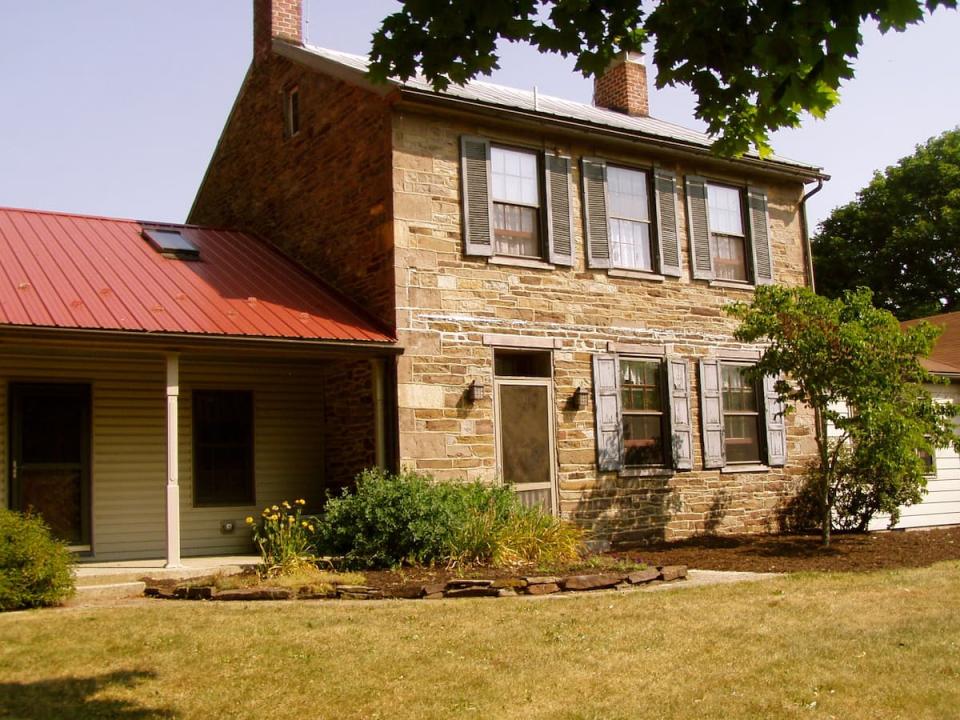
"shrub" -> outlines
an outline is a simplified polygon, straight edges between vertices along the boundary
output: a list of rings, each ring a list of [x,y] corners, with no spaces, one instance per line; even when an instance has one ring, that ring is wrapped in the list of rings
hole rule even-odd
[[[403,564],[449,564],[538,562],[542,559],[558,562],[575,560],[579,555],[582,532],[571,525],[538,510],[522,507],[515,493],[505,486],[489,487],[479,483],[435,483],[430,476],[409,472],[393,475],[377,469],[364,471],[358,478],[355,487],[328,501],[318,528],[318,546],[325,552],[344,557],[348,565],[364,567],[388,567]]]
[[[74,588],[72,570],[73,558],[66,545],[52,537],[47,526],[39,516],[0,509],[0,611],[55,605],[72,595]]]
[[[316,530],[312,519],[307,519],[302,516],[302,509],[306,501],[298,498],[293,504],[285,500],[278,505],[273,505],[262,510],[260,523],[256,525],[253,517],[246,517],[246,523],[253,526],[252,536],[261,556],[260,575],[267,576],[288,575],[315,568],[316,557],[313,551],[313,536]]]

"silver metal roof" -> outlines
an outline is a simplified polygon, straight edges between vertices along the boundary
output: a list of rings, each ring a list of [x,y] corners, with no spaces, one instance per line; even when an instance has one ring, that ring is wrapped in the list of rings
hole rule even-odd
[[[709,149],[714,141],[706,134],[651,117],[636,117],[591,105],[524,90],[476,80],[471,81],[463,86],[452,84],[444,91],[435,91],[430,83],[420,75],[405,82],[390,80],[395,86],[415,91],[534,113],[547,117],[577,121],[702,148]],[[366,57],[309,45],[305,45],[302,49],[317,57],[361,74],[366,74],[369,62]],[[817,174],[821,171],[819,167],[770,154],[765,160]],[[748,152],[746,157],[756,160],[760,159],[756,152]]]

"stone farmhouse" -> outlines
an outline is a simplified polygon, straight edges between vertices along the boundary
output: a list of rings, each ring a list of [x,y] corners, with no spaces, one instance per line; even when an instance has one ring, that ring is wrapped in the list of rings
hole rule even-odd
[[[649,117],[646,69],[640,57],[623,54],[596,83],[593,106],[476,81],[438,93],[421,80],[375,85],[366,76],[365,58],[303,44],[301,3],[296,0],[255,1],[254,57],[191,210],[191,224],[237,227],[268,238],[394,331],[401,353],[387,370],[389,463],[450,480],[471,479],[511,484],[527,503],[542,505],[589,528],[600,543],[680,537],[703,531],[752,532],[776,528],[778,510],[794,490],[814,446],[813,418],[803,411],[783,417],[769,382],[755,388],[741,375],[760,350],[736,343],[724,305],[749,298],[758,284],[810,285],[812,276],[803,205],[808,186],[826,179],[820,168],[777,157],[724,160],[711,155],[708,136]],[[363,359],[344,363],[337,384],[343,427],[356,428],[348,453],[357,468],[375,463],[371,364]],[[324,479],[333,486],[350,480],[344,476]]]

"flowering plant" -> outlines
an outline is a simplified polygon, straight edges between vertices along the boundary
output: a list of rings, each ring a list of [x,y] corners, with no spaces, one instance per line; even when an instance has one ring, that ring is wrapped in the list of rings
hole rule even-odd
[[[312,520],[302,517],[302,511],[307,502],[301,498],[291,503],[285,500],[280,503],[265,508],[261,513],[261,520],[257,524],[252,516],[246,517],[246,523],[252,527],[252,536],[261,556],[261,574],[265,576],[287,575],[306,569],[315,567],[316,557],[313,552],[313,536],[315,529]]]

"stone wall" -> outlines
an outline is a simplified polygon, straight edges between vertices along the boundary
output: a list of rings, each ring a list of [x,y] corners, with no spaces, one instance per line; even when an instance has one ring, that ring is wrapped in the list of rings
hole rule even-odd
[[[484,333],[553,340],[556,451],[561,514],[591,528],[599,538],[616,541],[681,537],[697,532],[751,532],[775,529],[776,510],[796,486],[803,462],[814,453],[813,416],[803,411],[788,419],[788,468],[740,474],[702,470],[696,359],[744,349],[731,338],[735,323],[722,312],[725,303],[750,297],[752,291],[691,280],[685,228],[681,222],[684,273],[682,278],[658,281],[623,277],[585,267],[577,165],[581,156],[668,167],[677,172],[681,193],[684,174],[705,174],[739,184],[753,183],[767,187],[776,282],[793,285],[807,282],[798,208],[802,185],[730,172],[729,166],[686,165],[638,145],[625,151],[598,141],[589,145],[479,123],[449,121],[411,113],[395,115],[393,136],[394,192],[398,336],[405,349],[398,368],[401,463],[446,479],[497,479],[492,393],[476,404],[467,403],[463,393],[472,380],[493,387],[493,347],[484,344]],[[552,150],[574,158],[575,266],[544,269],[511,266],[462,255],[459,193],[459,138],[462,133]],[[689,359],[695,450],[694,471],[635,477],[597,471],[591,357],[607,350],[609,342],[657,345]],[[568,410],[568,398],[581,386],[587,401],[579,411]]]
[[[393,266],[390,178],[390,116],[386,102],[378,96],[299,66],[281,57],[272,54],[251,66],[191,211],[189,222],[250,231],[265,237],[390,326],[394,323]],[[293,86],[299,89],[300,131],[290,138],[284,135],[284,94]]]

